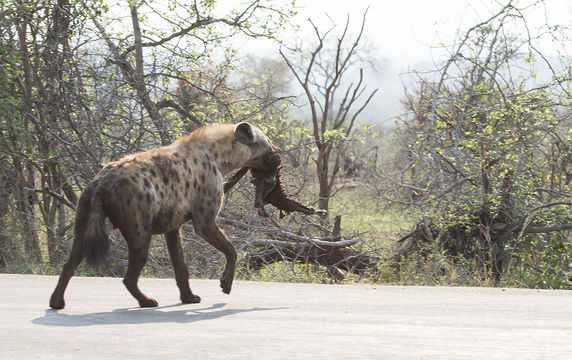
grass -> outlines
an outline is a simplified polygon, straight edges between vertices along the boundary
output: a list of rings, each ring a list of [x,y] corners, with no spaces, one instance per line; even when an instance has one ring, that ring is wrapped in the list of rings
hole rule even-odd
[[[311,264],[296,264],[289,262],[275,262],[264,267],[260,270],[255,272],[251,272],[247,269],[242,269],[236,278],[254,281],[275,282],[309,283],[327,283],[331,282],[331,278],[324,267],[318,266]]]
[[[396,238],[397,234],[415,225],[411,220],[413,217],[408,213],[391,209],[384,203],[380,202],[377,196],[369,189],[363,186],[356,186],[349,188],[343,188],[336,193],[334,197],[330,200],[330,213],[332,217],[338,215],[342,215],[342,231],[362,234],[366,233],[383,242],[387,243],[392,238]]]

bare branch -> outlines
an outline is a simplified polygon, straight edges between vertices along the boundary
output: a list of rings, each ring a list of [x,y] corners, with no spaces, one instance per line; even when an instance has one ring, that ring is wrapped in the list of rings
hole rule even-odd
[[[178,112],[181,116],[190,120],[197,125],[202,125],[202,122],[195,117],[191,115],[188,111],[184,110],[182,106],[177,102],[171,99],[163,99],[157,103],[157,109],[160,110],[166,108],[171,108]]]
[[[233,237],[229,238],[233,242],[245,242],[251,245],[260,246],[270,245],[283,246],[289,246],[295,243],[306,243],[318,246],[322,248],[341,248],[346,247],[357,244],[360,241],[357,239],[350,240],[332,241],[324,241],[312,238],[308,238],[303,241],[298,242],[270,239],[248,239]]]
[[[41,193],[49,195],[53,197],[67,206],[74,210],[76,209],[76,205],[72,203],[67,200],[64,196],[53,191],[47,188],[43,189],[43,190],[24,187],[24,190],[29,191],[27,192]]]
[[[568,224],[563,224],[552,226],[530,226],[525,229],[526,234],[527,233],[540,233],[557,232],[572,229],[572,223],[566,223]]]

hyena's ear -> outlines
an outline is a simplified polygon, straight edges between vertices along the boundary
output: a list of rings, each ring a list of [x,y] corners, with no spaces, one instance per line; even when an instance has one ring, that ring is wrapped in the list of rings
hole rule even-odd
[[[255,140],[254,132],[252,126],[248,123],[244,122],[237,124],[234,135],[236,140],[244,144],[252,144]]]

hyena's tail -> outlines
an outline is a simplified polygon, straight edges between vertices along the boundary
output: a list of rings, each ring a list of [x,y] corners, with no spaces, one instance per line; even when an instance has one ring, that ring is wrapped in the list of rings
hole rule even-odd
[[[102,191],[92,184],[89,184],[80,196],[76,210],[75,229],[74,227],[75,237],[74,241],[83,251],[88,265],[93,267],[102,262],[102,261],[109,252],[110,248],[110,241],[105,229],[105,215],[102,202]]]

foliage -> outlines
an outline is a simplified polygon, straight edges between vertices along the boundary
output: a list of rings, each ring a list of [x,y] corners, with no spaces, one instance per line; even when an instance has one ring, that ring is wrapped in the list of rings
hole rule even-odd
[[[403,118],[399,131],[403,157],[396,167],[400,173],[400,178],[391,182],[400,188],[398,202],[409,202],[423,209],[428,229],[418,229],[410,238],[431,243],[436,240],[440,245],[436,250],[454,257],[463,257],[469,261],[476,260],[476,272],[499,283],[505,271],[521,270],[514,280],[508,277],[502,281],[513,282],[526,276],[528,284],[534,278],[551,277],[550,286],[560,287],[566,284],[570,243],[565,230],[572,228],[571,176],[572,146],[569,130],[571,126],[570,77],[568,68],[545,63],[535,65],[533,59],[536,53],[531,38],[520,39],[505,29],[510,25],[521,25],[522,17],[512,17],[518,9],[509,4],[488,20],[471,28],[461,39],[439,74],[437,81],[421,78],[404,103],[412,116]],[[555,73],[542,85],[533,75],[546,66]],[[524,65],[529,65],[529,72],[519,73]],[[553,275],[545,273],[549,267]]]
[[[377,91],[366,92],[363,67],[367,49],[361,43],[365,14],[358,35],[350,36],[349,20],[337,35],[337,26],[324,30],[309,22],[316,37],[289,48],[280,32],[295,13],[293,4],[274,1],[253,1],[225,6],[213,1],[189,2],[0,1],[0,175],[0,271],[57,274],[72,244],[73,205],[82,189],[106,162],[131,153],[164,144],[204,123],[249,121],[261,127],[282,150],[285,181],[292,196],[342,217],[343,236],[361,240],[352,249],[374,257],[378,266],[356,275],[311,263],[302,264],[279,261],[252,270],[242,255],[238,274],[244,279],[313,282],[366,281],[413,285],[494,285],[569,289],[571,248],[572,109],[570,57],[566,50],[569,28],[547,25],[537,31],[526,24],[528,14],[543,3],[520,9],[512,0],[489,18],[460,34],[447,59],[432,73],[417,74],[408,82],[403,103],[405,110],[392,130],[361,122],[359,116]],[[225,229],[243,255],[249,252],[277,225],[260,219],[251,211],[253,192],[246,180],[227,196],[222,213]],[[218,277],[223,260],[219,254],[186,229],[184,240],[193,277]],[[268,39],[282,45],[281,59],[243,58],[237,46],[247,37]],[[125,266],[125,244],[118,231],[110,231],[115,240],[109,261],[96,270],[80,267],[79,274],[121,276]],[[290,215],[280,221],[281,230],[296,236],[323,236],[325,223]],[[145,276],[173,276],[163,239],[154,239]],[[544,54],[539,45],[545,35],[564,44],[560,52]],[[300,87],[309,105],[303,114],[288,113]]]
[[[48,260],[53,267],[59,265],[69,251],[74,210],[65,205],[76,203],[79,192],[104,164],[121,156],[165,143],[205,122],[249,120],[260,123],[266,114],[276,120],[284,110],[283,103],[271,93],[253,94],[254,82],[237,83],[230,77],[240,63],[232,39],[248,37],[276,40],[279,30],[294,13],[292,4],[274,4],[270,1],[254,1],[222,10],[215,2],[168,3],[144,2],[86,2],[81,1],[1,1],[0,6],[0,164],[4,170],[0,179],[0,266],[25,261],[31,256],[38,264]],[[14,229],[11,237],[4,233],[6,228]]]

